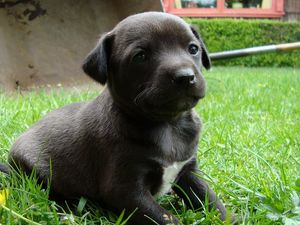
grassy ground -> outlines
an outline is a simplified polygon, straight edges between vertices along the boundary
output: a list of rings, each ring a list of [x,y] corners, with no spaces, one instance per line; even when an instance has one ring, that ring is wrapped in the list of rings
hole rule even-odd
[[[300,69],[248,68],[224,68],[220,67],[206,73],[208,88],[206,98],[198,104],[197,109],[204,123],[204,127],[200,142],[198,155],[200,168],[206,174],[206,178],[229,209],[239,215],[242,219],[241,224],[278,224],[295,225],[300,224],[300,75]],[[76,206],[76,213],[71,213],[66,208],[62,209],[56,204],[47,200],[48,190],[43,190],[35,181],[34,177],[29,178],[15,175],[11,178],[0,175],[0,185],[8,191],[8,197],[5,206],[0,206],[0,224],[25,224],[29,223],[42,224],[122,224],[110,213],[88,203],[82,198]],[[0,160],[5,161],[10,147],[17,136],[45,114],[53,109],[75,101],[80,101],[97,96],[97,91],[67,91],[59,90],[51,92],[26,93],[15,95],[0,94]],[[213,213],[194,212],[185,208],[179,200],[172,196],[167,196],[159,200],[162,205],[170,210],[180,218],[184,224],[223,224],[218,221]]]

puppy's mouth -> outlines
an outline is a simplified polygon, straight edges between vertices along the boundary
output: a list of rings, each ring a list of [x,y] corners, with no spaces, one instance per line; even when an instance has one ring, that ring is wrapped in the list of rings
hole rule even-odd
[[[166,119],[170,119],[179,115],[183,112],[191,109],[196,106],[199,100],[204,97],[205,93],[204,89],[195,87],[187,89],[174,89],[174,87],[166,87],[162,88],[157,86],[152,86],[147,88],[143,88],[136,96],[133,101],[139,111],[146,116],[151,117]]]
[[[156,101],[145,101],[140,108],[144,113],[149,115],[153,117],[165,119],[172,118],[177,116],[181,113],[189,110],[196,106],[200,98],[203,98],[199,96],[185,96],[178,98],[170,99],[167,101],[161,101],[161,103],[159,99],[156,99]]]
[[[199,96],[183,96],[185,97],[181,97],[178,99],[174,99],[170,100],[167,102],[161,104],[160,107],[161,107],[172,110],[179,111],[185,111],[190,109],[194,107],[198,102],[200,98]]]

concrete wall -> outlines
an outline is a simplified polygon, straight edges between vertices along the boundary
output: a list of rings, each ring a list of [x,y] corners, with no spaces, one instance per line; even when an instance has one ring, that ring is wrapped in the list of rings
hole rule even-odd
[[[0,89],[8,89],[27,88],[44,85],[71,84],[77,84],[89,81],[81,70],[81,63],[88,52],[92,49],[101,33],[108,31],[121,19],[131,14],[139,12],[152,10],[161,11],[162,9],[160,0],[147,0],[143,1],[131,0],[112,0],[108,1],[90,0],[17,0],[2,0],[0,3]]]

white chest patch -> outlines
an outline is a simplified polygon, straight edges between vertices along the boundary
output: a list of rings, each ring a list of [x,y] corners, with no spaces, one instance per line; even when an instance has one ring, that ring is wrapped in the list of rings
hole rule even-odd
[[[168,166],[163,168],[164,172],[163,170],[162,184],[159,190],[155,195],[155,197],[159,197],[167,193],[171,190],[172,185],[179,173],[182,169],[184,166],[190,159],[187,160],[179,162],[176,162]]]

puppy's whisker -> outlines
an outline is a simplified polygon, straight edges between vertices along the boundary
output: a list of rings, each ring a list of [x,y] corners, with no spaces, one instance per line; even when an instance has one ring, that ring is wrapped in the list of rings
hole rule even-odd
[[[147,81],[149,82],[140,83],[142,84],[138,85],[138,90],[143,90],[147,88],[148,85],[150,87],[152,83],[151,81]]]
[[[145,89],[136,96],[138,105],[140,102],[145,100],[146,99],[151,99],[151,100],[159,98],[160,94],[161,93],[163,89],[158,87],[151,86],[151,87]]]

